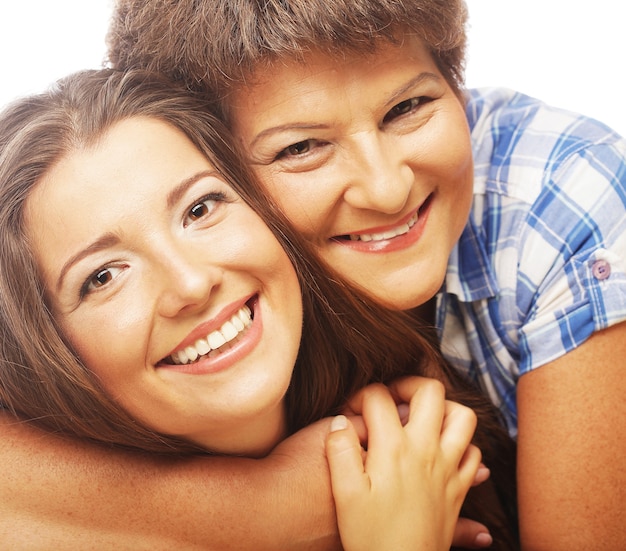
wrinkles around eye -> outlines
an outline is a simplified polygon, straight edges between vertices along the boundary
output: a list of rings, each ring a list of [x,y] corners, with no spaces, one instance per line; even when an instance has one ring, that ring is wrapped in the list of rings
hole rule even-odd
[[[383,119],[383,123],[388,123],[399,117],[409,114],[418,110],[423,106],[431,101],[431,98],[423,96],[408,99],[399,103],[389,110]]]
[[[319,140],[311,139],[307,139],[292,144],[280,151],[275,159],[304,157],[322,144]]]

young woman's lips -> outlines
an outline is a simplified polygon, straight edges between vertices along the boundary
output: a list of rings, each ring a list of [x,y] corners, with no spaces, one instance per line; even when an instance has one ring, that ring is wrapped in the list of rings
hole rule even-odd
[[[403,249],[415,243],[423,233],[425,227],[432,202],[433,194],[430,194],[418,209],[397,224],[392,226],[372,228],[367,230],[352,234],[343,235],[332,238],[332,242],[363,252],[385,253]]]
[[[249,354],[261,339],[262,331],[262,321],[258,298],[255,296],[225,319],[218,328],[207,332],[203,337],[199,337],[197,330],[192,333],[193,337],[185,339],[184,344],[157,365],[157,368],[188,374],[194,374],[198,375],[212,373],[224,370],[233,365]],[[215,328],[215,323],[210,324]]]

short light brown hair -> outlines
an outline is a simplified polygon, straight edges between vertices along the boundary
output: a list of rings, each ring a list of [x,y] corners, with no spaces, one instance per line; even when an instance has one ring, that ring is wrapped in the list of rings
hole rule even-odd
[[[465,55],[467,10],[463,0],[117,0],[108,36],[109,62],[118,69],[141,68],[161,72],[195,90],[210,94],[219,100],[223,98],[229,88],[240,84],[259,68],[281,59],[302,59],[310,50],[320,50],[331,55],[372,52],[381,41],[397,41],[403,33],[414,33],[424,42],[446,80],[458,94],[463,86]]]

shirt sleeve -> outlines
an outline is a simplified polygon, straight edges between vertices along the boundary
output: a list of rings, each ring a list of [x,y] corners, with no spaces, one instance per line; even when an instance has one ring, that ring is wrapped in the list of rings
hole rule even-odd
[[[524,318],[520,331],[520,375],[553,360],[582,344],[594,332],[626,320],[626,141],[612,134],[612,138],[591,145],[564,142],[553,166],[547,173],[541,192],[529,211],[523,231],[519,271],[518,304],[524,304]]]

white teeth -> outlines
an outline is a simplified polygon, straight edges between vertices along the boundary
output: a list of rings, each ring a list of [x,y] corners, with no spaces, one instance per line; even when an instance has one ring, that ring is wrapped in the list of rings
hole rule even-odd
[[[222,326],[221,330],[224,337],[226,341],[229,341],[235,338],[239,332],[231,322],[227,322]]]
[[[171,360],[176,364],[186,364],[196,361],[199,357],[208,355],[210,358],[220,353],[216,350],[222,348],[226,349],[231,347],[229,344],[237,338],[245,328],[249,326],[252,322],[251,316],[252,312],[248,306],[244,305],[233,317],[222,325],[219,330],[214,331],[205,338],[197,340],[194,344],[176,352],[170,356]]]
[[[361,241],[365,242],[374,241],[380,241],[393,238],[394,237],[405,234],[417,223],[418,217],[417,211],[407,223],[401,225],[393,229],[382,233],[364,234],[350,234],[349,237],[351,241]]]
[[[211,348],[206,339],[200,339],[195,343],[195,347],[199,355],[204,355],[208,353],[211,349]]]
[[[191,362],[195,361],[199,355],[198,351],[196,350],[194,346],[189,346],[185,348],[185,353]]]
[[[187,355],[186,354],[185,350],[180,350],[179,352],[175,354],[173,359],[174,359],[176,363],[184,364],[188,362],[189,360]]]
[[[213,349],[217,349],[223,345],[227,342],[224,336],[218,331],[215,331],[209,334],[207,339],[209,346]]]
[[[239,332],[243,330],[245,326],[243,322],[239,317],[236,316],[231,319],[232,324],[235,328],[237,332]]]
[[[243,305],[245,306],[236,314],[241,320],[246,325],[250,323],[252,313],[250,309],[247,305]]]

